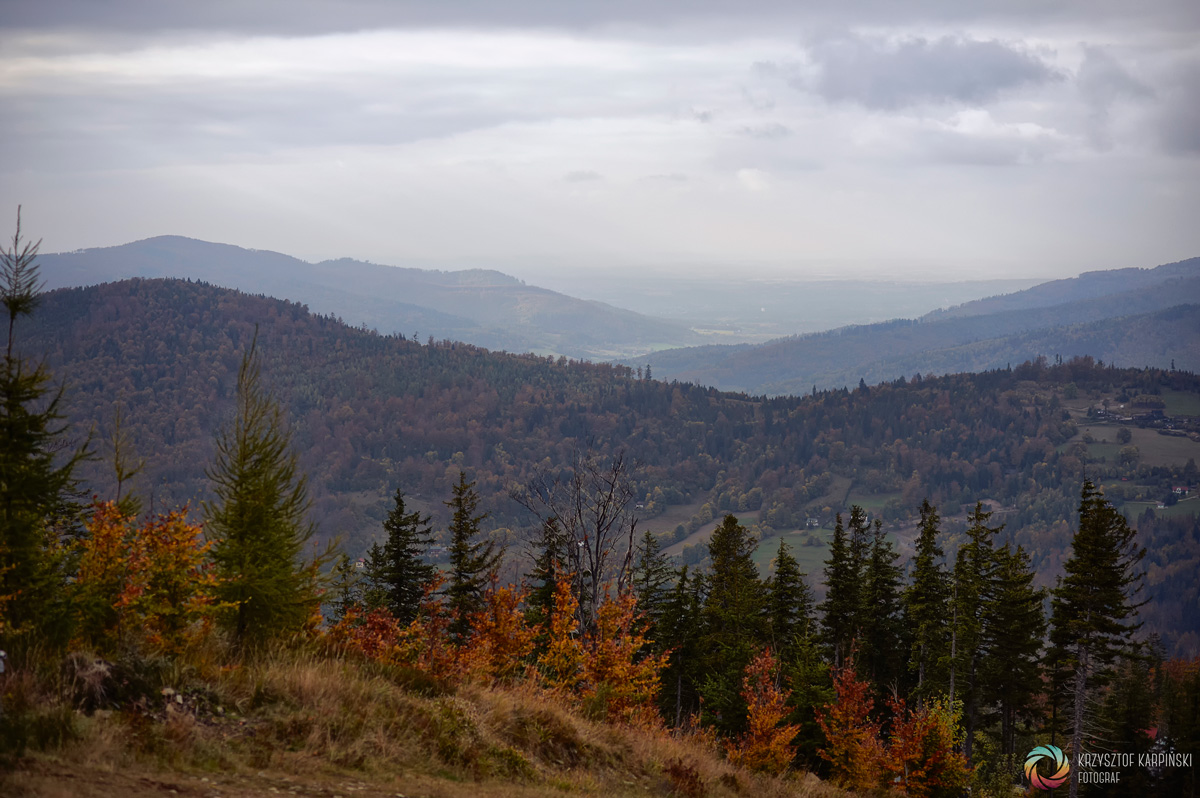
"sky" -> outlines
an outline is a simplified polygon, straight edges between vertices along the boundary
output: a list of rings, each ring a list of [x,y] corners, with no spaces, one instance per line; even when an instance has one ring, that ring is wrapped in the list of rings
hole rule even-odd
[[[309,260],[344,257],[402,265],[491,265],[523,277],[554,273],[697,273],[806,278],[958,279],[1071,276],[1085,270],[1155,265],[1200,255],[1200,4],[1192,0],[905,0],[698,0],[691,2],[520,0],[167,1],[158,0],[0,0],[0,209],[23,205],[24,230],[50,252],[115,245],[166,233],[283,252]]]

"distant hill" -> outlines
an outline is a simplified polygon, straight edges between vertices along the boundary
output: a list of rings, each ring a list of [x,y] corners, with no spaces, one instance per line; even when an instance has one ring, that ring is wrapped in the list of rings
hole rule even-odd
[[[934,313],[917,320],[897,320],[780,339],[759,345],[692,347],[657,353],[647,358],[658,378],[686,380],[730,390],[769,395],[798,394],[817,389],[891,380],[916,373],[938,374],[995,369],[1037,357],[1088,355],[1120,365],[1168,367],[1174,359],[1177,368],[1200,371],[1200,348],[1195,346],[1195,309],[1183,310],[1175,316],[1144,318],[1185,304],[1200,304],[1200,258],[1150,270],[1130,269],[1114,273],[1088,273],[1073,281],[1058,281],[1011,295],[976,302],[945,313]],[[1076,297],[1059,304],[1047,304],[1052,298]]]
[[[353,326],[363,325],[385,332],[462,341],[491,349],[603,359],[637,356],[654,348],[695,344],[702,339],[682,323],[653,318],[594,301],[587,301],[533,286],[501,272],[481,269],[442,271],[392,267],[345,259],[312,264],[286,255],[164,235],[120,246],[41,256],[40,261],[47,288],[91,285],[136,277],[166,277],[199,280],[226,287],[305,303],[316,313],[338,316]]]
[[[258,330],[264,377],[285,410],[302,469],[311,479],[314,518],[323,536],[344,535],[349,552],[359,555],[380,533],[390,494],[401,487],[418,508],[445,522],[445,502],[461,469],[476,481],[496,539],[519,553],[519,530],[532,521],[507,495],[540,469],[561,475],[577,450],[628,453],[645,529],[679,542],[723,512],[738,512],[759,536],[791,533],[811,572],[823,561],[833,514],[859,502],[895,530],[910,523],[927,496],[951,519],[979,499],[1001,509],[1010,534],[1031,553],[1042,584],[1051,584],[1062,563],[1083,472],[1103,483],[1108,496],[1137,511],[1167,496],[1173,485],[1194,484],[1200,447],[1185,431],[1200,431],[1200,377],[1182,371],[1102,368],[1087,358],[1058,365],[1036,362],[990,372],[903,381],[766,400],[689,384],[638,378],[629,367],[498,353],[459,343],[429,345],[357,329],[293,303],[180,280],[138,279],[48,293],[34,315],[17,325],[17,351],[44,360],[66,387],[65,408],[78,438],[90,433],[98,456],[80,470],[86,495],[112,496],[112,468],[107,459],[115,405],[122,404],[127,452],[147,461],[132,487],[157,511],[210,497],[204,471],[212,458],[213,434],[233,414],[231,397],[242,352]],[[1169,548],[1165,535],[1183,534],[1166,518],[1141,522],[1149,564],[1172,577],[1151,589],[1152,599],[1174,608],[1194,606],[1200,587],[1191,576],[1200,565],[1200,548]],[[1101,403],[1119,406],[1147,394],[1158,395],[1178,428],[1132,427],[1134,453],[1116,446],[1116,422],[1095,415]],[[1200,620],[1154,610],[1148,622],[1173,646],[1184,632],[1200,635]],[[1139,322],[1181,329],[1196,312],[1188,309]]]

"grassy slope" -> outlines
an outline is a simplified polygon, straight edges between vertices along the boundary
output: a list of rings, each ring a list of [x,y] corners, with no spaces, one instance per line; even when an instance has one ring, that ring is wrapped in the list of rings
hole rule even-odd
[[[806,773],[781,778],[754,775],[729,765],[706,741],[594,722],[533,688],[463,685],[452,691],[405,689],[405,673],[344,660],[284,653],[262,664],[218,671],[206,679],[174,673],[182,703],[154,688],[140,709],[126,700],[125,711],[100,710],[89,716],[67,713],[76,738],[62,747],[28,755],[10,775],[0,775],[0,795],[154,797],[173,793],[194,796],[336,795],[447,798],[496,798],[562,794],[712,798],[750,793],[759,798],[847,795]],[[60,701],[48,694],[36,696],[50,718]]]

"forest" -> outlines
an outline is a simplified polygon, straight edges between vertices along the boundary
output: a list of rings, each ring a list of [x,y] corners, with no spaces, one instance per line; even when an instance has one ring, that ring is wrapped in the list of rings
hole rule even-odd
[[[182,281],[134,281],[38,296],[33,250],[16,240],[4,260],[3,302],[9,319],[0,422],[0,640],[10,657],[3,684],[0,744],[7,764],[105,732],[120,748],[234,767],[314,750],[340,767],[362,768],[378,750],[359,746],[364,726],[334,726],[313,711],[313,691],[281,678],[281,668],[340,668],[344,680],[378,679],[409,723],[428,731],[432,757],[458,774],[536,783],[571,753],[553,749],[572,735],[551,728],[490,738],[452,699],[482,688],[541,702],[585,720],[706,749],[736,770],[705,777],[695,759],[654,761],[664,794],[742,793],[754,778],[787,780],[811,772],[846,790],[919,796],[1006,795],[1031,780],[1069,777],[1029,765],[1025,752],[1048,742],[1073,756],[1114,751],[1190,762],[1199,741],[1200,665],[1187,615],[1187,576],[1200,546],[1195,517],[1142,514],[1135,529],[1115,502],[1194,485],[1196,464],[1145,466],[1129,445],[1111,462],[1090,450],[1113,401],[1134,408],[1144,426],[1186,436],[1163,411],[1198,388],[1191,373],[1113,369],[1087,359],[941,377],[771,400],[664,382],[631,368],[490,353],[470,346],[356,331],[291,304]],[[1192,768],[1138,766],[1135,761],[1097,784],[1081,766],[1069,772],[1070,795],[1195,795]],[[320,514],[322,498],[385,489],[387,509],[360,568]],[[697,565],[678,565],[662,551],[690,530],[651,530],[657,513],[701,497],[708,517],[727,509],[757,513],[751,527],[729,512],[718,522]],[[779,530],[828,514],[832,534],[819,573],[805,574]],[[526,525],[530,562],[503,561],[498,524]],[[915,520],[912,555],[905,564],[884,524]],[[855,486],[865,496],[894,495],[871,513],[849,499]],[[411,491],[445,507],[438,519],[405,501]],[[943,523],[939,508],[969,506],[960,530]],[[763,545],[776,551],[765,576],[751,555]]]

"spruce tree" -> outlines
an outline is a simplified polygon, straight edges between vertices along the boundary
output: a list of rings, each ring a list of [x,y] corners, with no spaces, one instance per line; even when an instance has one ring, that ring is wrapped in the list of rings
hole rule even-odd
[[[567,567],[567,539],[554,516],[543,521],[532,571],[526,574],[526,579],[531,588],[525,602],[527,610],[527,621],[531,624],[544,624],[551,616],[554,605],[557,580]]]
[[[36,260],[39,243],[22,242],[19,211],[11,249],[0,249],[0,299],[8,315],[8,335],[0,381],[0,595],[6,602],[0,640],[17,658],[24,654],[20,641],[64,643],[67,634],[64,589],[65,577],[58,539],[75,528],[78,513],[73,475],[74,467],[89,454],[87,444],[63,456],[68,429],[62,411],[63,390],[51,387],[52,378],[45,366],[23,359],[16,347],[17,319],[32,314],[38,304],[40,285]]]
[[[925,698],[945,689],[945,672],[942,662],[949,652],[947,646],[950,592],[949,577],[942,563],[944,553],[938,541],[940,518],[935,508],[925,499],[921,507],[920,531],[916,542],[911,581],[904,593],[904,612],[905,624],[911,635],[912,643],[909,667],[916,679],[915,694],[919,702],[923,702]]]
[[[702,615],[704,633],[701,643],[705,674],[700,690],[703,697],[705,718],[727,736],[744,732],[747,708],[741,693],[744,670],[760,646],[768,641],[767,595],[751,556],[757,543],[733,515],[727,515],[710,540],[709,549],[712,563]]]
[[[328,617],[334,623],[341,621],[352,608],[363,604],[363,581],[356,564],[346,553],[340,553],[330,570],[328,598],[326,604]]]
[[[852,643],[856,640],[861,629],[863,617],[863,588],[868,529],[865,514],[860,506],[852,506],[848,533],[843,526],[841,515],[837,514],[834,535],[825,569],[826,598],[818,608],[822,615],[823,641],[835,667],[839,667],[849,656]]]
[[[432,531],[429,525],[430,518],[417,511],[407,512],[403,491],[397,489],[394,495],[393,506],[383,524],[387,536],[383,545],[374,544],[369,555],[369,574],[374,601],[385,607],[403,624],[408,624],[417,618],[423,599],[437,577],[437,568],[423,559],[432,541]]]
[[[864,607],[860,651],[858,662],[860,671],[882,692],[896,689],[901,675],[903,662],[902,657],[904,631],[901,613],[901,570],[896,564],[898,555],[884,533],[880,521],[875,521],[869,555],[866,563],[863,595]]]
[[[797,561],[790,553],[785,542],[781,539],[775,562],[774,572],[768,583],[768,607],[770,638],[780,664],[785,669],[797,659],[800,649],[808,638],[812,624],[813,606],[813,597]]]
[[[305,564],[302,559],[303,550],[315,530],[305,518],[310,504],[305,478],[298,473],[296,454],[290,450],[290,437],[285,428],[281,409],[262,385],[256,338],[243,356],[238,375],[235,420],[216,436],[216,459],[206,472],[217,500],[205,504],[208,534],[215,539],[211,554],[222,580],[217,592],[220,599],[234,608],[221,616],[236,648],[247,652],[271,640],[299,633],[314,616],[319,604],[318,569],[323,558]]]
[[[1043,605],[1046,592],[1033,586],[1034,572],[1030,559],[1021,546],[1012,551],[1008,544],[995,552],[997,566],[983,634],[983,647],[988,653],[981,665],[982,698],[990,705],[997,707],[1000,721],[999,754],[1011,758],[1017,754],[1015,739],[1016,725],[1021,718],[1033,719],[1034,698],[1043,690],[1040,655],[1046,627]]]
[[[1078,529],[1074,536],[1071,556],[1064,565],[1064,576],[1052,593],[1052,657],[1069,675],[1066,680],[1071,684],[1070,749],[1077,756],[1093,743],[1093,735],[1087,726],[1092,720],[1089,706],[1097,690],[1107,682],[1113,662],[1119,658],[1134,656],[1140,648],[1134,637],[1140,626],[1136,619],[1143,576],[1139,564],[1146,551],[1135,542],[1136,532],[1129,527],[1123,515],[1109,503],[1091,481],[1085,481],[1082,489]],[[1074,798],[1078,795],[1077,771],[1073,770],[1069,795]]]
[[[656,628],[661,619],[663,608],[673,576],[669,559],[662,551],[662,547],[656,536],[646,530],[637,549],[630,584],[637,601],[638,608],[650,628]]]
[[[686,564],[677,572],[674,585],[665,600],[656,634],[658,651],[669,651],[668,662],[662,673],[659,705],[663,716],[678,728],[698,710],[700,702],[698,687],[700,662],[701,616],[703,605],[704,581],[699,575],[691,574]]]
[[[450,573],[447,591],[449,609],[454,616],[449,629],[454,640],[461,643],[467,639],[473,615],[483,607],[486,588],[498,566],[501,555],[490,540],[476,540],[481,534],[481,522],[487,517],[486,513],[477,514],[479,498],[474,488],[474,482],[468,482],[464,472],[460,471],[460,479],[453,489],[453,499],[444,503],[454,512],[449,529],[451,541],[449,549],[450,561]]]

